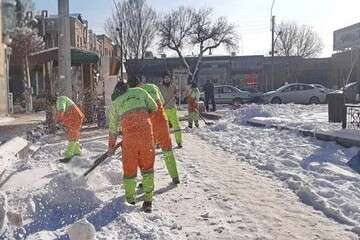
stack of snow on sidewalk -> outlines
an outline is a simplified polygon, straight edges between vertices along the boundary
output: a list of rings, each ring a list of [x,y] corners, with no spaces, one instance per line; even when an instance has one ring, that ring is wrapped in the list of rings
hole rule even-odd
[[[237,154],[240,161],[245,161],[267,172],[269,176],[278,178],[285,182],[299,197],[302,201],[341,223],[356,226],[360,226],[360,195],[358,190],[360,186],[360,175],[350,169],[346,164],[360,149],[356,147],[345,148],[333,142],[325,142],[309,137],[305,137],[297,131],[280,131],[274,128],[258,128],[248,125],[248,120],[255,120],[270,125],[274,123],[291,128],[305,129],[317,131],[332,131],[341,129],[341,124],[327,123],[327,106],[309,106],[289,104],[290,105],[248,105],[235,111],[227,111],[223,120],[219,121],[216,125],[208,129],[202,129],[198,134],[204,139],[215,145],[220,146],[226,150]]]

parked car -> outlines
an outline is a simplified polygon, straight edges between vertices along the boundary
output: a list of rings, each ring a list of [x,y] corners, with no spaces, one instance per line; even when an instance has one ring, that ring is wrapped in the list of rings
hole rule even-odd
[[[265,103],[279,104],[283,103],[287,103],[308,104],[317,104],[326,102],[326,94],[324,90],[318,88],[308,84],[294,83],[296,84],[289,84],[285,85],[274,91],[268,92],[263,95],[263,99]]]
[[[251,98],[251,96],[249,92],[245,91],[243,91],[235,87],[228,85],[220,85],[214,87],[214,92],[215,102],[218,104],[230,104],[237,105],[250,102]],[[203,91],[200,96],[201,100],[205,99]]]
[[[334,91],[333,89],[330,89],[320,84],[310,84],[313,86],[320,89],[324,90],[326,94],[327,94]]]
[[[342,90],[344,94],[345,100],[348,103],[357,103],[356,96],[359,92],[359,82],[355,81],[357,82],[352,82],[346,85]]]
[[[249,92],[250,94],[251,102],[258,103],[262,102],[262,98],[263,92],[258,91],[257,89],[252,87],[246,88],[242,87],[244,88],[239,87],[240,90]]]

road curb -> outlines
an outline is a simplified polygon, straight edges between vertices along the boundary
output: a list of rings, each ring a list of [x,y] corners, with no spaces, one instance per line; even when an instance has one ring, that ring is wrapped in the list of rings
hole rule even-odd
[[[360,140],[349,138],[336,136],[330,132],[319,132],[308,130],[294,128],[283,126],[272,124],[263,123],[256,121],[252,120],[248,120],[247,123],[252,126],[256,127],[269,128],[274,128],[280,130],[284,130],[293,131],[301,133],[304,137],[313,137],[319,140],[324,141],[331,142],[335,142],[340,145],[347,148],[352,147],[360,147]]]

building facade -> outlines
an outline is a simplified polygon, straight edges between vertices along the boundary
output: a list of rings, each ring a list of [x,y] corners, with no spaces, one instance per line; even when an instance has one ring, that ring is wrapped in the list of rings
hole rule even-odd
[[[351,82],[360,81],[360,23],[357,23],[350,26],[345,27],[341,29],[334,31],[333,37],[334,39],[333,50],[336,52],[332,55],[331,62],[331,77],[330,81],[334,84],[338,85],[343,86]]]
[[[8,102],[7,100],[8,94],[7,81],[6,83],[7,80],[5,76],[5,46],[3,42],[2,35],[2,12],[1,3],[0,6],[0,54],[0,117],[7,115],[8,111]]]
[[[113,56],[113,53],[115,45],[113,45],[112,40],[110,38],[103,34],[104,35],[99,35],[98,34],[97,39],[100,44],[99,45],[100,49],[99,49],[101,57],[102,56],[106,56],[108,57]]]
[[[267,57],[260,55],[252,56],[205,56],[199,68],[198,79],[198,83],[201,87],[208,80],[213,81],[216,85],[227,84],[243,88],[247,88],[251,87],[259,90],[266,91],[278,88],[286,83],[293,83],[297,82],[310,83],[319,83],[324,85],[330,87],[329,74],[331,63],[330,58],[306,59],[298,57],[274,57],[273,61],[271,57]],[[166,58],[164,55],[162,58],[144,59],[142,63],[143,64],[142,71],[148,81],[156,83],[161,81],[162,74],[166,71],[177,73],[182,72],[182,76],[186,72],[182,62],[179,58]],[[187,61],[192,68],[196,65],[196,58],[188,56]],[[137,64],[137,61],[129,61],[129,66]],[[187,78],[186,73],[182,81],[186,82]]]

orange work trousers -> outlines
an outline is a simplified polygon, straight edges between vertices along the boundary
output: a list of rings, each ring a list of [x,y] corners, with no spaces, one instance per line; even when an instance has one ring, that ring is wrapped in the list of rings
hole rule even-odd
[[[128,177],[129,178],[137,176],[137,172],[138,166],[143,173],[147,173],[155,171],[154,170],[155,153],[153,132],[149,114],[148,112],[134,112],[132,113],[128,113],[122,117],[121,121],[123,136],[122,152],[123,168],[124,177]]]
[[[78,107],[74,105],[73,107],[68,108],[64,115],[64,121],[63,119],[64,126],[68,131],[67,136],[68,134],[68,140],[71,141],[75,141],[79,139],[80,137],[80,130],[85,116],[84,115]]]
[[[196,111],[198,107],[198,103],[194,98],[190,97],[187,98],[188,108],[188,112],[191,113]]]
[[[172,144],[170,135],[168,122],[165,111],[161,103],[158,103],[158,111],[154,113],[150,113],[150,117],[153,129],[155,144],[159,144],[162,150],[171,150],[172,148]]]

